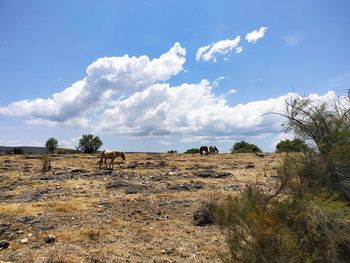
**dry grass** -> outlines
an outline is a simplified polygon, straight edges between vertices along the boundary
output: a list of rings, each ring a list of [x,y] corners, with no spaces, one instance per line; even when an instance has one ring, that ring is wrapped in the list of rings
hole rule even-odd
[[[20,257],[27,262],[60,262],[91,262],[95,259],[104,262],[123,262],[127,259],[131,262],[165,262],[171,258],[177,262],[220,262],[217,252],[217,247],[224,247],[224,237],[216,227],[196,227],[193,223],[193,213],[203,202],[226,195],[228,186],[240,184],[243,188],[246,183],[258,181],[265,183],[264,169],[270,174],[274,165],[278,160],[275,155],[261,158],[248,154],[223,154],[205,157],[199,155],[165,154],[158,155],[138,154],[127,154],[126,163],[116,164],[112,173],[101,174],[104,170],[99,170],[97,163],[97,155],[52,155],[52,169],[44,175],[41,172],[41,156],[31,156],[38,159],[24,159],[24,156],[0,156],[0,180],[0,187],[15,183],[16,188],[10,191],[5,190],[6,194],[17,197],[25,193],[45,190],[38,200],[24,203],[11,203],[11,199],[0,204],[0,213],[7,222],[17,222],[13,225],[25,233],[13,237],[11,248],[1,251],[1,256],[8,262]],[[125,188],[107,189],[105,184],[112,179],[119,179],[132,184],[146,186],[143,190],[134,194],[125,194]],[[193,175],[193,170],[211,168],[217,171],[229,172],[233,175],[226,178],[199,178]],[[184,190],[169,190],[169,186],[191,183],[189,182],[204,182],[204,188],[192,191]],[[39,220],[38,228],[30,223],[16,223],[25,216],[32,216],[31,220]],[[42,239],[49,234],[56,236],[56,242],[52,244],[45,244]],[[18,243],[20,239],[26,237],[28,233],[34,233],[28,245]],[[75,174],[63,177],[75,169],[85,169],[88,175]],[[255,169],[243,169],[244,164],[249,161],[255,162]],[[126,167],[131,162],[135,162],[139,165],[134,170]],[[169,255],[161,251],[167,248],[171,250]],[[166,162],[164,166],[156,166],[162,161]],[[154,176],[161,180],[153,180]],[[49,179],[41,180],[43,176]],[[11,160],[3,163],[4,159]],[[4,221],[0,217],[0,224]]]
[[[14,204],[0,204],[0,214],[3,215],[15,215],[30,216],[34,216],[40,214],[38,213],[43,213],[43,208],[37,205],[28,203],[29,204],[20,204],[16,203]]]
[[[65,200],[63,201],[59,200],[44,202],[40,204],[45,208],[46,212],[70,213],[77,212],[79,211],[88,209],[88,205],[86,201],[87,200],[77,199],[68,199],[70,200]]]

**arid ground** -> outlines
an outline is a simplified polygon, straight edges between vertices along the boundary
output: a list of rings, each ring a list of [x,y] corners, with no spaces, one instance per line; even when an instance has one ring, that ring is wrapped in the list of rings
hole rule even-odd
[[[125,162],[117,158],[114,170],[100,169],[96,163],[98,159],[98,155],[73,154],[51,155],[51,171],[42,172],[42,155],[0,155],[0,240],[9,240],[9,247],[0,251],[0,262],[101,262],[220,262],[219,252],[225,250],[225,237],[216,225],[198,226],[194,224],[193,213],[204,203],[213,198],[221,198],[228,194],[235,194],[244,189],[248,183],[256,183],[269,192],[274,185],[276,178],[275,169],[280,159],[277,154],[266,154],[264,158],[250,154],[226,154],[203,156],[196,154],[143,154],[128,154]],[[49,235],[55,236],[51,241]]]

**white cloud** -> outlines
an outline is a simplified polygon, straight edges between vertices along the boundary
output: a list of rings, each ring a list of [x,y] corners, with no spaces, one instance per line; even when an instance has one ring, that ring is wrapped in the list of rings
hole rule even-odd
[[[283,39],[286,44],[291,47],[294,47],[298,45],[300,41],[300,37],[296,35],[287,35],[289,36],[285,36]]]
[[[199,84],[183,84],[176,87],[172,87],[168,84],[156,84],[151,86],[143,91],[137,92],[128,98],[120,102],[112,109],[106,110],[102,115],[98,126],[101,130],[108,131],[121,135],[126,134],[134,136],[157,136],[161,135],[206,136],[212,137],[223,136],[232,136],[232,134],[238,134],[241,136],[254,136],[267,133],[280,133],[282,130],[281,125],[284,119],[277,115],[269,115],[263,116],[264,113],[273,112],[283,113],[285,110],[285,101],[299,95],[292,93],[279,97],[265,100],[251,102],[246,104],[240,104],[233,107],[228,105],[224,97],[217,96],[212,92],[213,84],[203,79]],[[323,96],[315,94],[309,95],[310,99],[324,101],[336,96],[335,93],[330,92]]]
[[[242,52],[243,51],[243,47],[240,46],[240,47],[235,48],[235,53],[238,54]]]
[[[151,60],[146,56],[134,57],[129,56],[104,58],[99,59],[90,65],[87,70],[87,76],[61,92],[53,94],[51,98],[20,101],[0,108],[0,113],[10,115],[24,115],[32,117],[27,123],[43,125],[61,125],[85,127],[91,130],[99,132],[109,132],[113,134],[134,137],[156,137],[164,135],[176,135],[182,138],[210,138],[223,141],[233,138],[254,138],[262,136],[281,133],[282,116],[274,115],[262,115],[268,112],[285,112],[285,101],[298,95],[291,93],[283,96],[231,106],[224,96],[218,96],[213,92],[223,76],[212,82],[204,79],[198,83],[184,83],[178,86],[171,86],[166,80],[182,71],[185,60],[185,50],[177,42],[171,49],[158,58]],[[312,94],[310,98],[317,101],[327,101],[336,97],[335,92],[330,92],[323,96]],[[62,141],[62,145],[73,146],[75,141]],[[214,54],[214,45],[206,51]],[[237,90],[231,89],[227,94],[234,94]],[[216,50],[224,50],[217,47]]]
[[[237,93],[237,90],[235,89],[230,89],[226,94],[226,96],[231,95]]]
[[[231,51],[235,50],[235,53],[239,53],[243,51],[243,47],[237,47],[240,41],[240,36],[237,36],[237,37],[231,40],[231,39],[222,40],[217,42],[213,44],[202,47],[199,48],[196,54],[196,60],[199,61],[199,60],[208,61],[212,60],[216,63],[216,55],[219,54],[224,55],[228,55]]]
[[[40,98],[33,100],[26,100],[15,102],[4,107],[0,107],[0,114],[13,115],[19,116],[24,115],[29,115],[33,117],[32,122],[40,122],[59,123],[83,125],[86,121],[84,114],[91,110],[96,111],[117,96],[127,96],[134,93],[135,91],[142,90],[155,83],[165,81],[183,70],[183,65],[185,62],[185,49],[181,47],[179,43],[175,43],[173,47],[167,52],[163,54],[158,58],[151,60],[146,56],[132,57],[125,55],[121,57],[109,57],[101,58],[89,65],[86,71],[87,75],[84,79],[76,82],[71,86],[61,92],[53,94],[51,98],[45,99]]]
[[[264,37],[264,35],[266,32],[268,28],[269,27],[262,27],[258,30],[259,31],[255,30],[251,32],[246,34],[246,40],[250,43],[252,42],[253,43],[257,42],[257,40]]]

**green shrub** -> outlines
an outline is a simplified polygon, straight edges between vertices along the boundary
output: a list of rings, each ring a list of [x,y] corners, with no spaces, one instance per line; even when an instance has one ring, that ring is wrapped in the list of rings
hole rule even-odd
[[[190,148],[192,149],[188,149],[185,153],[186,154],[191,154],[200,153],[200,150],[197,148]]]
[[[23,147],[14,147],[12,151],[13,151],[14,154],[24,154],[24,150]]]
[[[231,153],[253,153],[262,152],[262,150],[257,146],[253,144],[248,143],[244,141],[242,141],[234,144],[233,148],[231,149]]]
[[[284,152],[304,152],[308,150],[308,146],[305,142],[300,139],[288,140],[289,139],[281,141],[276,145],[276,151],[277,153]]]
[[[80,150],[81,151],[85,153],[92,153],[97,151],[103,144],[103,143],[99,137],[98,136],[94,136],[91,134],[87,134],[89,135],[83,135],[79,142],[79,145],[77,149],[79,153]]]

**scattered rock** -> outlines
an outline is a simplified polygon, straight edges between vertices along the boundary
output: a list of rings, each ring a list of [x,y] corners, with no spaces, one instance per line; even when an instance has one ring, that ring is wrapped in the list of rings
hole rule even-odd
[[[23,238],[25,239],[21,239],[20,242],[22,244],[27,244],[28,242],[28,238]]]
[[[10,243],[8,242],[10,241],[5,240],[1,240],[0,243],[0,250],[7,249],[8,248]]]
[[[108,189],[113,188],[117,188],[130,186],[130,183],[124,181],[119,179],[113,179],[109,181],[108,181],[106,185],[107,190]]]
[[[166,161],[160,161],[159,163],[154,166],[159,167],[164,167],[166,163],[164,162]]]
[[[137,162],[133,162],[129,163],[130,164],[126,167],[129,168],[133,169],[137,167]]]
[[[262,158],[266,157],[265,156],[265,154],[264,153],[260,153],[258,152],[254,154],[257,155],[255,156]]]
[[[173,248],[166,248],[161,251],[163,253],[161,254],[168,255],[172,254],[175,250],[174,248]]]
[[[193,191],[204,188],[203,187],[203,183],[201,182],[195,182],[191,181],[193,182],[182,184],[174,185],[169,187],[170,190],[176,190],[180,191],[181,190]]]
[[[55,242],[56,240],[55,236],[51,235],[49,235],[44,238],[45,243],[50,244]]]
[[[248,169],[255,168],[255,164],[253,162],[249,162],[245,164],[244,167],[246,169]]]
[[[234,191],[240,191],[241,189],[240,185],[236,184],[234,185],[230,185],[228,188],[229,190]]]
[[[195,224],[195,225],[200,226],[210,225],[214,223],[214,220],[211,214],[210,213],[207,205],[203,205],[203,206],[196,210],[193,216],[193,217]]]
[[[71,173],[79,173],[77,174],[82,173],[87,173],[90,171],[83,169],[78,168],[76,169],[71,170]]]
[[[219,172],[209,169],[211,170],[205,170],[195,171],[192,173],[196,176],[204,178],[209,178],[207,177],[214,178],[222,178],[227,177],[231,175],[231,173],[225,172]]]
[[[140,185],[131,185],[129,186],[125,189],[125,193],[128,194],[135,194],[141,192],[142,192],[142,191],[144,188],[144,186]]]

